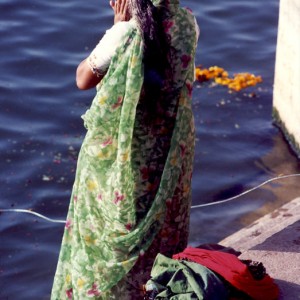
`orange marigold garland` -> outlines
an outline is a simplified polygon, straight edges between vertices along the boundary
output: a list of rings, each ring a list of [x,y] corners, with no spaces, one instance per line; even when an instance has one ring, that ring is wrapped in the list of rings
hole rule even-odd
[[[200,66],[195,69],[195,74],[196,78],[199,82],[203,82],[208,81],[212,79],[218,84],[223,85],[227,85],[230,90],[239,91],[250,86],[254,86],[258,83],[262,82],[262,76],[255,76],[254,74],[246,73],[242,73],[234,74],[234,78],[230,78],[227,71],[217,66],[214,66],[207,69],[204,69]]]

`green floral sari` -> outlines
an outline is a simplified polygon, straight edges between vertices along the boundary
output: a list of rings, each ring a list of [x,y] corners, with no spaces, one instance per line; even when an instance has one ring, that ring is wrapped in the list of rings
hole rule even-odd
[[[171,50],[168,55],[169,77],[165,82],[158,99],[154,99],[155,111],[150,114],[143,99],[149,99],[149,95],[145,97],[143,87],[144,76],[143,63],[143,42],[138,29],[132,26],[113,58],[107,73],[97,88],[97,93],[90,108],[83,117],[87,132],[79,155],[76,175],[56,273],[51,296],[51,300],[74,299],[142,299],[141,284],[146,283],[157,252],[169,255],[183,250],[187,244],[190,201],[190,191],[194,146],[194,126],[191,108],[191,95],[194,76],[194,58],[196,43],[195,23],[194,18],[188,10],[179,8],[179,1],[171,0],[153,0],[154,4],[165,8],[168,12],[163,22],[169,45]]]

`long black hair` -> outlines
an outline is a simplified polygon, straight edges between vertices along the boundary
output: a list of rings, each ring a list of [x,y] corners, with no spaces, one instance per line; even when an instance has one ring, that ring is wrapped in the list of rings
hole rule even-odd
[[[152,94],[154,93],[153,87],[161,85],[163,80],[166,60],[166,48],[165,43],[166,39],[164,33],[162,21],[162,10],[155,6],[153,4],[151,0],[129,0],[130,13],[137,23],[143,39],[144,45],[144,59],[143,57],[145,72],[145,87],[151,86]]]

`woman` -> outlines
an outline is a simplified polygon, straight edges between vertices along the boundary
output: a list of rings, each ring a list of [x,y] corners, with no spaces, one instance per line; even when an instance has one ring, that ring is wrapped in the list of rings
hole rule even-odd
[[[151,267],[157,253],[162,253],[169,256],[184,249],[187,245],[190,201],[190,190],[194,145],[194,128],[191,107],[191,95],[194,76],[194,58],[197,39],[195,19],[189,11],[179,7],[179,0],[119,0],[111,3],[115,16],[115,24],[105,35],[87,59],[80,64],[77,70],[77,84],[80,89],[87,89],[97,85],[97,93],[90,108],[83,117],[87,132],[79,155],[76,175],[58,264],[51,297],[52,300],[73,299],[143,299],[142,285],[149,279]]]

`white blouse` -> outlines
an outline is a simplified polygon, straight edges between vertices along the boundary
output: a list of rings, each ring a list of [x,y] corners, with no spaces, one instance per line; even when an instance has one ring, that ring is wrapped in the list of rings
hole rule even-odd
[[[129,21],[125,21],[119,22],[115,24],[109,29],[106,32],[102,38],[87,59],[87,61],[93,73],[99,76],[104,75],[108,68],[112,58],[117,48],[126,34],[132,27],[137,25],[133,18]],[[195,18],[196,31],[197,37],[197,41],[200,33],[199,27]]]
[[[119,22],[115,24],[108,30],[106,32],[95,48],[88,57],[87,61],[93,73],[99,75],[103,75],[107,70],[109,66],[111,60],[117,48],[128,31],[134,24],[134,20],[126,21]]]

